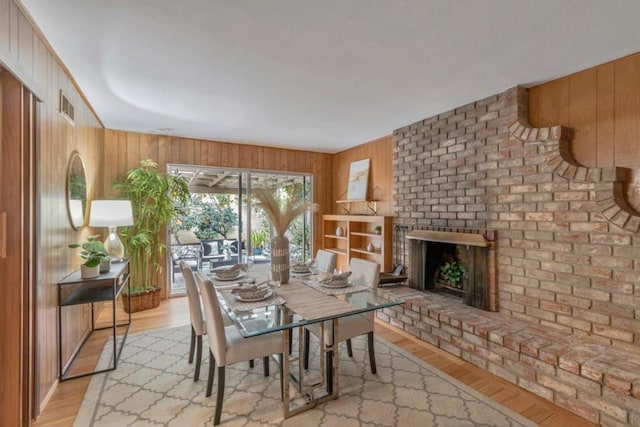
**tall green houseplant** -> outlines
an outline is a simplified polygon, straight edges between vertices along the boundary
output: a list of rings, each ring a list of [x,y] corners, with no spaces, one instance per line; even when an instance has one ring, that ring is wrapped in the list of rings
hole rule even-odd
[[[157,163],[149,159],[140,161],[139,166],[130,170],[124,179],[114,184],[114,188],[118,191],[121,197],[128,199],[132,202],[134,221],[134,226],[122,231],[123,242],[130,260],[132,275],[132,295],[160,289],[159,282],[162,266],[160,262],[166,250],[165,239],[165,227],[174,217],[185,214],[184,207],[189,199],[189,192],[186,179],[159,172]]]

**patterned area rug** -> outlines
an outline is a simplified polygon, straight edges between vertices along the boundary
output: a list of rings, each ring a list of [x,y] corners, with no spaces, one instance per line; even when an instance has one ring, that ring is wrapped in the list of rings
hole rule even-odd
[[[354,359],[349,358],[343,343],[340,350],[340,397],[286,420],[282,416],[277,366],[271,362],[271,377],[263,378],[261,361],[257,360],[254,369],[244,362],[227,367],[225,396],[221,424],[231,426],[276,425],[291,426],[531,426],[535,424],[380,338],[376,338],[377,375],[371,375],[369,368],[365,336],[353,340]],[[205,344],[201,379],[197,382],[193,381],[194,364],[187,364],[190,333],[189,325],[176,328],[151,331],[128,337],[117,370],[93,377],[75,422],[74,426],[177,426],[184,427],[212,425],[217,377],[211,398],[204,397],[208,370],[208,349]]]

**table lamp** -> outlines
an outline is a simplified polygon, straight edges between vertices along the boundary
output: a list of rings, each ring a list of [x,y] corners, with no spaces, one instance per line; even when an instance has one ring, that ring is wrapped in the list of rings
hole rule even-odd
[[[117,233],[117,226],[129,226],[134,225],[131,202],[128,200],[95,200],[91,202],[89,226],[94,227],[108,227],[109,231],[108,235],[104,242],[105,249],[112,261],[118,261],[124,259],[124,247]]]

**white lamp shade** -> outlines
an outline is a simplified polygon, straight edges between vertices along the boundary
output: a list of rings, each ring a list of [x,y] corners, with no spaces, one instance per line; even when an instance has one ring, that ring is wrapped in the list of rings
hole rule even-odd
[[[129,226],[134,225],[131,202],[128,200],[93,200],[91,204],[89,223],[90,226],[95,227]]]

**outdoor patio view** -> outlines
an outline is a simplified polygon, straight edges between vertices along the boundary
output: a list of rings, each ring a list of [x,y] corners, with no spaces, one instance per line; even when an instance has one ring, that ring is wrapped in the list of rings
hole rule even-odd
[[[273,189],[282,201],[292,198],[311,198],[311,177],[302,175],[247,171],[177,165],[172,165],[169,171],[188,180],[191,194],[188,205],[184,206],[185,214],[172,222],[170,229],[170,255],[169,266],[172,296],[185,294],[185,287],[178,263],[183,260],[194,270],[208,271],[221,266],[247,262],[256,270],[268,270],[270,261],[270,243],[273,231],[268,220],[261,209],[257,208],[251,196],[252,189]],[[286,234],[290,242],[290,254],[292,261],[304,261],[311,257],[311,223],[310,212],[293,221]]]

